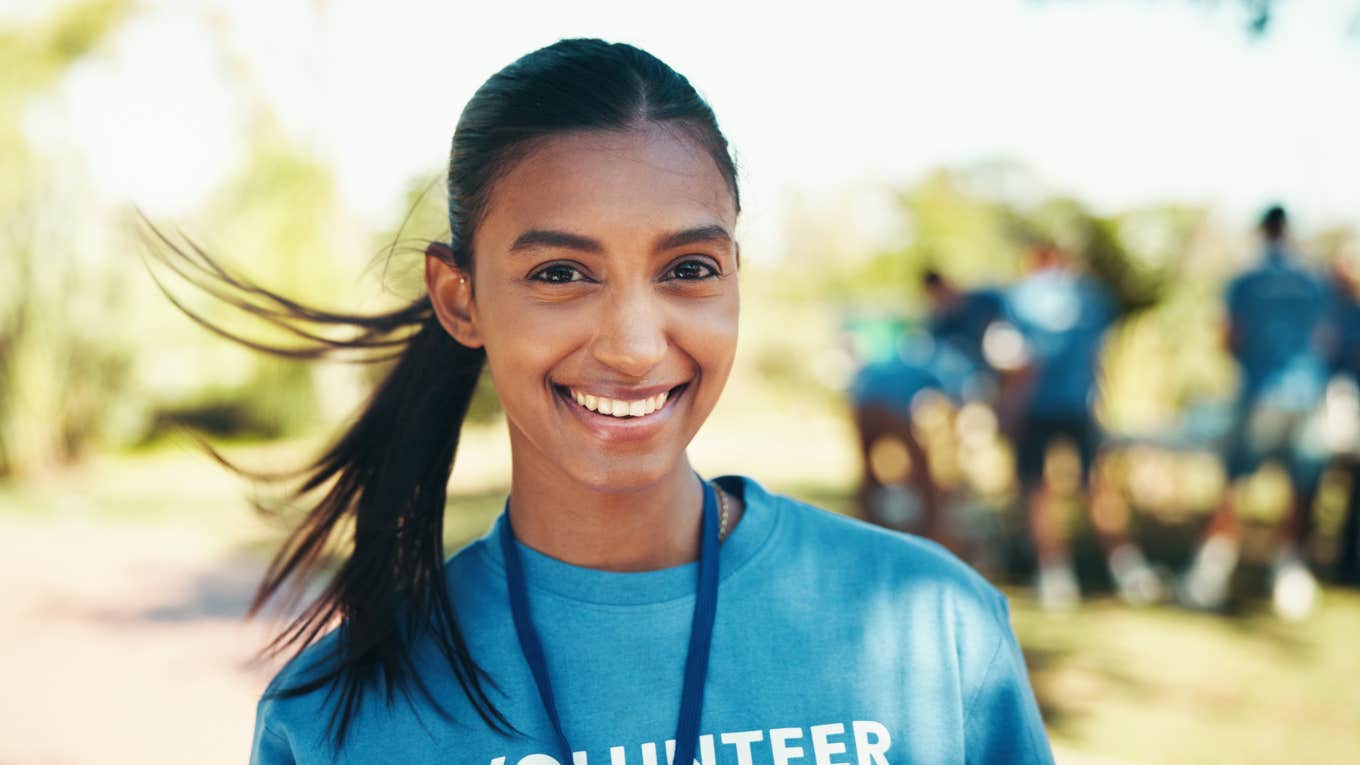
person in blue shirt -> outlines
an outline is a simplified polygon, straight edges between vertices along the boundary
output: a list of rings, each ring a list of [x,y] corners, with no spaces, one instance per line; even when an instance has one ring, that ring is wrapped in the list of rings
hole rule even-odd
[[[985,352],[984,345],[988,330],[1006,319],[1005,301],[1001,292],[989,286],[961,289],[937,271],[930,269],[923,274],[922,281],[930,304],[929,331],[937,346],[937,361],[934,365],[936,375],[942,379],[942,384],[955,400],[994,403],[998,393],[997,374]]]
[[[929,305],[923,331],[912,328],[899,337],[888,357],[867,360],[854,373],[848,391],[852,406],[862,467],[858,498],[861,517],[879,525],[922,534],[967,557],[972,545],[962,538],[947,515],[954,487],[936,480],[931,464],[931,453],[913,425],[922,393],[937,393],[937,404],[947,397],[952,407],[971,402],[995,405],[997,378],[982,349],[987,329],[1005,316],[1000,294],[992,288],[960,289],[938,272],[928,268],[920,279]],[[936,441],[934,448],[950,448]]]
[[[944,518],[944,491],[932,474],[929,455],[913,426],[913,411],[919,395],[928,391],[941,391],[943,385],[927,364],[894,352],[889,358],[867,361],[855,371],[848,388],[861,465],[861,476],[857,492],[857,508],[862,519],[883,527],[920,534],[958,551]]]
[[[1072,565],[1067,536],[1055,513],[1056,492],[1045,472],[1050,447],[1062,439],[1075,448],[1080,465],[1081,484],[1086,490],[1091,517],[1120,596],[1132,604],[1143,605],[1161,599],[1164,587],[1139,548],[1127,535],[1126,510],[1117,496],[1092,470],[1103,435],[1094,414],[1100,355],[1106,333],[1118,318],[1118,309],[1108,292],[1098,281],[1080,272],[1065,253],[1050,244],[1036,248],[1030,274],[1010,288],[1006,296],[1010,320],[1024,337],[1028,362],[1024,369],[1015,439],[1016,465],[1038,564],[1037,586],[1041,605],[1052,610],[1070,609],[1080,599],[1080,589]]]
[[[1312,608],[1318,588],[1303,558],[1309,514],[1323,464],[1320,448],[1309,442],[1306,425],[1321,402],[1327,383],[1327,361],[1334,338],[1329,306],[1329,291],[1320,277],[1297,263],[1288,246],[1286,212],[1278,205],[1266,211],[1259,226],[1265,244],[1260,263],[1231,280],[1225,294],[1227,318],[1226,342],[1239,368],[1239,383],[1234,428],[1227,441],[1224,462],[1230,481],[1193,560],[1178,589],[1183,602],[1194,608],[1216,610],[1224,606],[1239,555],[1242,531],[1234,503],[1232,483],[1254,472],[1266,459],[1281,462],[1290,475],[1291,493],[1286,515],[1288,528],[1272,566],[1273,603],[1278,614],[1289,619],[1303,618]]]
[[[1354,260],[1340,255],[1333,262],[1331,279],[1332,295],[1331,303],[1332,313],[1333,339],[1328,367],[1330,376],[1348,381],[1354,391],[1360,391],[1360,284],[1357,280]],[[1335,574],[1340,581],[1352,584],[1360,584],[1360,444],[1352,443],[1341,454],[1332,456],[1334,461],[1349,477],[1350,485],[1345,519],[1342,524],[1340,549],[1336,559]]]
[[[739,314],[736,169],[712,111],[685,78],[649,53],[628,45],[572,38],[528,54],[492,76],[468,102],[454,131],[448,176],[450,238],[425,249],[425,294],[401,309],[378,315],[351,315],[301,306],[178,249],[179,266],[278,324],[354,328],[352,337],[299,333],[313,345],[258,348],[303,358],[364,351],[395,363],[346,432],[305,470],[294,499],[309,509],[266,573],[256,607],[337,555],[335,573],[273,645],[293,652],[258,703],[252,763],[474,763],[478,765],[753,765],[757,763],[1052,763],[1051,754],[1002,593],[937,545],[773,495],[747,477],[699,478],[686,448],[717,402],[735,358]],[[486,535],[446,558],[441,541],[447,486],[464,414],[483,368],[489,369],[509,430],[512,473],[506,508]]]

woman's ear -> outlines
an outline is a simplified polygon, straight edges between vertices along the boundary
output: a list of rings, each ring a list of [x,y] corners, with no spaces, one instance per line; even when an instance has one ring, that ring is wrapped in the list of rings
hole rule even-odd
[[[425,279],[432,306],[441,324],[458,343],[470,348],[477,348],[483,345],[478,329],[470,275],[455,266],[452,250],[445,243],[433,242],[426,247]]]

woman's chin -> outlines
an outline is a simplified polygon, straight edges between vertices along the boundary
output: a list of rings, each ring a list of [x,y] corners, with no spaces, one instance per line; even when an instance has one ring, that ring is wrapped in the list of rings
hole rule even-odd
[[[675,474],[677,470],[689,470],[685,456],[682,451],[676,459],[664,460],[653,454],[631,459],[607,458],[600,464],[584,468],[577,473],[580,483],[593,491],[603,494],[623,494],[647,490],[656,486]]]

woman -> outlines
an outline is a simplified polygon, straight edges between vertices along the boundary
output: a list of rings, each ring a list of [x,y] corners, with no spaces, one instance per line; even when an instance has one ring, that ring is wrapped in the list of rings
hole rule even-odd
[[[273,680],[258,707],[253,762],[463,762],[493,765],[725,763],[1051,762],[1051,758],[1002,595],[938,546],[777,497],[746,477],[701,481],[687,462],[686,447],[715,404],[733,363],[738,325],[737,173],[711,110],[684,78],[641,49],[593,40],[564,40],[520,59],[490,78],[469,102],[454,133],[448,179],[450,242],[431,244],[426,253],[427,296],[400,311],[374,318],[319,312],[237,283],[275,302],[256,311],[284,323],[321,322],[361,327],[353,340],[286,352],[296,356],[396,347],[399,361],[348,432],[308,470],[303,492],[331,486],[285,545],[261,585],[257,607],[310,569],[340,527],[353,523],[355,546],[326,590],[274,645],[304,648]],[[440,544],[445,493],[462,417],[485,361],[509,421],[513,474],[506,510],[490,532],[445,561]]]

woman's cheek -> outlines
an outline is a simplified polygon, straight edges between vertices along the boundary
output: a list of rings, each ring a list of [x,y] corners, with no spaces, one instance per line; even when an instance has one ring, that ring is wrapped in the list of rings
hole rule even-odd
[[[493,338],[500,349],[488,348],[488,353],[498,350],[530,358],[569,354],[573,342],[589,324],[580,306],[574,303],[545,303],[540,301],[503,299],[494,314],[487,317],[489,340]]]
[[[688,310],[682,311],[679,325],[686,350],[704,365],[720,361],[726,366],[734,355],[738,337],[739,321],[739,303],[735,294],[730,296],[723,296],[704,306],[688,306]]]

